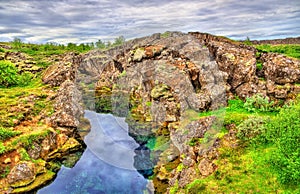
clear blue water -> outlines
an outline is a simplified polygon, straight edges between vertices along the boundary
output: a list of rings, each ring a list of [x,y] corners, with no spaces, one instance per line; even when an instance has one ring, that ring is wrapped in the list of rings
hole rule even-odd
[[[37,194],[120,194],[135,194],[150,193],[147,189],[148,180],[138,173],[134,165],[135,150],[140,146],[128,134],[128,126],[126,123],[124,118],[115,117],[109,114],[100,114],[90,111],[85,111],[85,117],[91,121],[91,132],[86,136],[84,140],[87,145],[87,148],[79,160],[73,168],[67,168],[63,166],[59,172],[56,179],[49,185],[39,190]]]

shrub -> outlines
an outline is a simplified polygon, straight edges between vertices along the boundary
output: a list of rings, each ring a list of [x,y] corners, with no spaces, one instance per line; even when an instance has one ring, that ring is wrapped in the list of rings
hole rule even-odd
[[[272,122],[267,125],[267,129],[266,136],[270,141],[274,143],[276,148],[271,158],[271,163],[273,167],[278,173],[278,178],[281,183],[288,184],[298,184],[300,181],[300,119],[300,102],[287,108],[282,109]]]
[[[4,143],[0,142],[0,155],[4,153],[5,153],[6,149],[6,147],[2,144]]]
[[[9,61],[0,61],[0,86],[8,87],[17,85],[18,83],[18,69]]]
[[[265,97],[261,94],[256,94],[251,97],[246,99],[246,101],[244,105],[244,107],[247,111],[252,112],[268,112],[275,111],[277,110],[275,106],[274,105],[274,101],[270,101],[269,97]]]
[[[14,64],[9,61],[0,61],[0,87],[4,87],[21,86],[26,86],[31,83],[33,76],[33,74],[29,72],[23,72],[22,74],[18,74],[18,70],[15,66]]]
[[[265,125],[266,121],[261,117],[256,116],[252,116],[240,124],[237,128],[238,130],[237,137],[243,141],[246,142],[254,143],[254,145],[257,143],[262,142],[266,142],[266,140],[264,136],[261,134],[264,134],[266,130],[266,126]]]

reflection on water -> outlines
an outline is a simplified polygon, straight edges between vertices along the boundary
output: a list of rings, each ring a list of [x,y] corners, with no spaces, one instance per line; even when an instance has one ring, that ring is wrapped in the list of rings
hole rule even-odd
[[[134,150],[140,146],[128,134],[128,127],[123,118],[119,118],[108,114],[100,114],[90,111],[85,111],[85,117],[90,120],[92,128],[90,133],[85,138],[85,143],[87,144],[87,148],[80,159],[73,168],[67,168],[63,166],[59,172],[54,182],[48,186],[38,191],[38,194],[80,194],[89,193],[94,194],[109,193],[143,193],[147,188],[148,181],[141,175],[137,172],[133,165],[135,154]]]

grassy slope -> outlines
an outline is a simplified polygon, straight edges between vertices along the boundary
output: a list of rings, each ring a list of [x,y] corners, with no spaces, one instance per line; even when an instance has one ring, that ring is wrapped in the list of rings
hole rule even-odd
[[[6,48],[0,48],[0,56],[4,57],[5,53],[10,52],[21,52],[27,56],[27,62],[30,61],[30,64],[33,64],[34,68],[41,68],[42,71],[30,73],[32,72],[20,73],[24,70],[20,66],[17,75],[10,75],[10,79],[16,80],[15,84],[9,86],[0,84],[0,160],[5,160],[5,155],[9,155],[12,158],[20,158],[20,160],[34,160],[30,158],[24,147],[32,146],[30,143],[48,134],[49,130],[54,130],[47,126],[46,122],[44,119],[50,116],[54,111],[52,99],[56,89],[42,83],[41,77],[43,71],[51,64],[59,59],[61,54],[72,51],[78,52],[80,51],[84,52],[86,50],[80,50],[79,48],[71,49],[53,45],[37,45],[21,43],[16,45],[13,43],[0,43],[2,45],[6,45]],[[14,163],[14,161],[8,164],[0,164],[0,179],[6,177]],[[1,60],[1,66],[4,67],[7,61]],[[12,60],[19,60],[18,64],[25,64],[23,60],[17,59]],[[2,68],[2,77],[6,76]],[[26,83],[23,82],[22,78],[26,78]]]
[[[263,143],[245,139],[244,135],[238,140],[239,146],[233,148],[227,144],[223,144],[219,150],[220,156],[216,163],[218,167],[217,171],[205,178],[201,178],[201,175],[197,175],[196,179],[191,183],[187,185],[184,189],[181,189],[176,185],[170,189],[171,193],[300,193],[300,185],[295,185],[283,184],[278,181],[278,171],[276,171],[270,163],[270,159],[277,148],[273,143]],[[200,113],[198,118],[203,116],[214,115],[224,117],[224,125],[232,124],[233,123],[238,125],[253,117],[268,121],[273,119],[277,119],[278,111],[262,112],[258,110],[254,112],[250,112],[244,107],[244,103],[238,99],[230,100],[228,108],[212,112]],[[222,128],[219,133],[227,133],[225,128]],[[193,121],[198,117],[192,117]]]

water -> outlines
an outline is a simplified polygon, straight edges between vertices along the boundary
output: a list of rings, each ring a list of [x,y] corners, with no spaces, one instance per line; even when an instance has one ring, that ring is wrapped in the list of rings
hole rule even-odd
[[[62,167],[53,183],[46,187],[45,187],[38,191],[38,194],[105,194],[119,194],[128,193],[128,194],[151,193],[147,188],[148,180],[138,173],[134,165],[135,150],[140,146],[128,134],[128,126],[126,123],[124,118],[115,117],[109,114],[100,114],[90,111],[85,111],[85,117],[91,121],[91,132],[86,136],[84,140],[87,145],[87,148],[79,160],[73,168]]]

